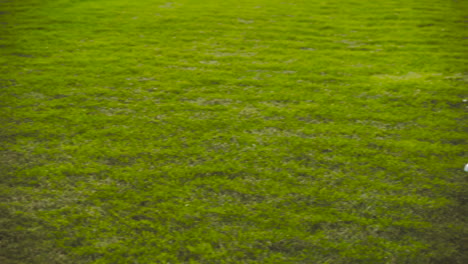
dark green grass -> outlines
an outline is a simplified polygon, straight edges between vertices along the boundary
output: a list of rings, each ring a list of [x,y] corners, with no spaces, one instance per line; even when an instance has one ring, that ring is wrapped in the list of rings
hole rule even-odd
[[[265,1],[153,0],[0,0],[0,120],[1,124],[0,175],[0,263],[425,263],[466,263],[466,174],[462,168],[467,161],[466,111],[468,106],[466,28],[467,1],[423,0],[402,1],[394,0]]]

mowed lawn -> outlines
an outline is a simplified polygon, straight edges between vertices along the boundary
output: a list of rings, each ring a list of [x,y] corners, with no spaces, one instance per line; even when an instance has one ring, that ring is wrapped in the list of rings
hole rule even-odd
[[[0,0],[0,264],[102,263],[193,263],[432,264],[468,264],[467,176],[462,167],[468,162],[467,146],[468,70],[468,0],[433,0],[101,0]]]

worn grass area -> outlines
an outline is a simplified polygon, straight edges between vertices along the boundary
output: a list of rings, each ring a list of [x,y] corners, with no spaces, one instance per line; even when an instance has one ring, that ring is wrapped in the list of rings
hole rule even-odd
[[[1,103],[0,196],[0,263],[412,263],[468,263],[463,254],[467,252],[466,200],[467,124],[467,1],[431,0],[295,0],[174,0],[170,2],[155,0],[0,0],[0,99]]]

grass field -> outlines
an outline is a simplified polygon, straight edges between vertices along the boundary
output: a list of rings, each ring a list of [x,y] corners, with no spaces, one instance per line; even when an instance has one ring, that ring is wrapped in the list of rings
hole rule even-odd
[[[468,72],[468,1],[436,0],[172,0],[0,0],[0,263],[314,263],[468,264],[467,176],[462,167],[468,162],[467,144]]]

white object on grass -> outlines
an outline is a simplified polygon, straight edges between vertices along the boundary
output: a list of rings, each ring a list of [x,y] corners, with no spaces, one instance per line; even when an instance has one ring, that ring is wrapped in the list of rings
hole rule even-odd
[[[468,171],[468,164],[466,164],[464,169],[467,173]]]

